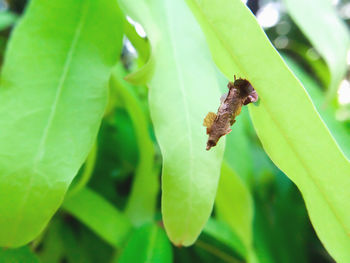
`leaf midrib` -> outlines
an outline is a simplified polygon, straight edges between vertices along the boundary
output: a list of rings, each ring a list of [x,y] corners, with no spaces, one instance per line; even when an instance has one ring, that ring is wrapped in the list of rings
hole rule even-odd
[[[321,188],[311,174],[307,166],[298,152],[293,146],[287,138],[282,131],[283,131],[279,124],[272,116],[271,111],[267,108],[269,107],[263,106],[269,115],[271,119],[279,130],[282,136],[291,149],[292,150],[304,169],[306,173],[314,184],[320,193],[322,197],[326,203],[329,207],[335,218],[343,229],[346,235],[350,238],[346,226],[342,221],[340,217],[331,203],[328,199],[326,194],[321,190]],[[248,76],[244,70],[244,68],[239,61],[240,60],[235,58],[235,57],[225,43],[225,41],[221,38],[219,33],[215,31],[215,27],[211,23],[209,19],[204,19],[210,27],[212,32],[216,35],[217,38],[230,56],[234,60],[236,65],[240,65],[239,68],[244,72],[246,76]],[[202,10],[199,4],[197,4],[196,0],[188,0],[193,2],[197,7],[197,9],[201,14],[203,18],[207,18],[207,17]]]
[[[60,76],[57,88],[53,102],[48,119],[41,138],[34,161],[35,164],[39,163],[43,157],[45,153],[44,149],[47,138],[54,119],[57,112],[57,108],[64,88],[64,84],[67,78],[68,72],[69,72],[73,56],[80,36],[84,25],[86,21],[87,12],[89,8],[90,1],[83,1],[82,12],[78,23],[70,46],[65,61],[61,76]]]
[[[188,187],[189,191],[187,191],[189,194],[187,199],[187,203],[189,204],[187,212],[185,216],[186,220],[185,221],[185,225],[183,228],[183,232],[185,235],[188,231],[188,224],[190,215],[192,210],[193,210],[192,205],[192,189],[193,189],[192,185],[193,165],[192,161],[193,151],[192,135],[192,131],[189,113],[189,110],[186,99],[186,94],[184,86],[184,82],[180,72],[181,67],[178,66],[177,57],[176,45],[173,44],[174,40],[173,33],[172,35],[173,30],[170,30],[171,26],[171,22],[169,18],[171,14],[171,10],[169,10],[168,4],[168,0],[164,0],[164,7],[166,15],[165,16],[165,22],[168,26],[169,30],[168,29],[169,41],[174,60],[174,66],[177,70],[176,71],[180,85],[179,86],[180,93],[181,93],[185,111],[186,125],[188,130],[189,146],[189,168],[188,173],[189,177],[189,182]]]
[[[33,186],[35,176],[39,175],[38,166],[44,155],[44,148],[49,132],[50,128],[52,124],[57,111],[57,107],[59,102],[70,67],[73,55],[84,25],[85,24],[90,3],[90,1],[84,1],[81,8],[81,14],[70,46],[68,50],[67,54],[62,71],[58,84],[57,89],[48,119],[45,127],[35,156],[33,162],[33,171],[30,175],[29,183],[26,191],[23,196],[21,204],[19,205],[18,214],[15,220],[18,221],[13,224],[13,232],[12,236],[14,240],[17,233],[18,227],[23,217],[23,212],[24,206]]]

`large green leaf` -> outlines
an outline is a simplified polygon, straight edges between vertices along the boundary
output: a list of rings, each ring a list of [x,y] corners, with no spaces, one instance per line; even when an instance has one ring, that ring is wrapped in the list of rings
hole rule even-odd
[[[291,72],[273,47],[249,10],[240,0],[219,0],[214,2],[209,0],[187,0],[206,34],[215,61],[224,74],[229,77],[234,74],[247,78],[258,92],[260,99],[257,104],[249,106],[250,111],[256,131],[268,155],[281,170],[293,180],[302,193],[312,222],[320,239],[333,257],[340,262],[350,262],[350,201],[350,190],[350,164],[344,156],[321,119],[304,88]]]
[[[107,100],[107,86],[112,66],[118,57],[121,46],[121,20],[117,4],[113,0],[91,1],[55,1],[33,0],[27,9],[26,13],[14,31],[9,44],[1,77],[0,98],[0,236],[0,246],[18,246],[28,242],[40,233],[60,204],[71,181],[86,158],[95,139]]]
[[[350,47],[350,39],[349,32],[344,22],[340,18],[330,0],[318,0],[317,2],[300,0],[284,0],[284,1],[291,16],[312,44],[325,60],[330,70],[331,76],[331,82],[329,85],[329,91],[328,96],[334,96],[339,85],[347,70],[347,60],[346,62],[347,53]]]
[[[131,230],[131,224],[125,215],[121,214],[117,209],[97,193],[87,188],[83,188],[82,190],[67,199],[63,204],[63,209],[70,213],[89,227],[98,235],[103,239],[113,246],[120,247]]]
[[[297,63],[287,56],[283,56],[285,60],[288,65],[303,84],[309,94],[319,113],[339,145],[347,158],[350,159],[350,138],[349,129],[346,124],[339,121],[335,119],[335,116],[337,108],[332,104],[328,105],[328,107],[323,107],[324,98],[323,94],[320,88],[317,84]]]
[[[151,41],[154,65],[154,74],[149,82],[149,101],[151,113],[156,135],[163,157],[162,194],[162,211],[165,228],[168,235],[174,244],[188,246],[194,242],[202,229],[211,212],[215,196],[219,176],[224,144],[224,138],[219,142],[218,146],[207,152],[205,148],[207,137],[202,122],[208,111],[216,111],[219,104],[220,95],[215,70],[203,35],[190,11],[184,2],[167,0],[139,1],[122,0],[121,2],[127,13],[144,26]],[[181,20],[177,15],[181,13]]]
[[[129,262],[138,263],[171,263],[173,255],[171,245],[163,229],[159,226],[155,224],[146,224],[134,230],[129,239],[118,260],[119,263],[131,263]]]

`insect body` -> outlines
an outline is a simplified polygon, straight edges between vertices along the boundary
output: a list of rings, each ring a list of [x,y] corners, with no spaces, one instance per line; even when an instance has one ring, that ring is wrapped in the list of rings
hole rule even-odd
[[[223,98],[220,106],[217,113],[209,112],[205,118],[203,124],[207,129],[207,133],[209,136],[206,149],[210,150],[211,147],[215,146],[221,137],[231,132],[233,130],[229,127],[235,123],[235,118],[240,114],[242,106],[258,100],[258,96],[255,90],[249,82],[245,79],[238,78],[234,77],[234,82],[229,82],[228,87],[229,91],[226,97]]]

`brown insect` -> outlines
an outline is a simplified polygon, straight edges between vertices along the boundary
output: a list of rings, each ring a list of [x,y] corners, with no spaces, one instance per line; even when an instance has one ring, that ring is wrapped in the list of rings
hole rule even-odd
[[[210,150],[214,146],[215,146],[221,137],[231,132],[233,130],[229,127],[235,123],[235,118],[240,114],[242,106],[258,100],[258,95],[257,93],[248,80],[240,78],[238,80],[234,75],[234,82],[229,82],[227,86],[229,90],[228,94],[221,98],[221,104],[218,110],[217,114],[209,112],[205,118],[203,124],[207,129],[207,134],[209,134],[206,150]]]

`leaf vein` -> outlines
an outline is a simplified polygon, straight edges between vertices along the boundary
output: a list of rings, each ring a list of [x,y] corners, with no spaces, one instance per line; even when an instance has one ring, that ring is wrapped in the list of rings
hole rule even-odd
[[[293,146],[285,135],[277,120],[276,121],[273,117],[270,110],[265,106],[264,108],[268,113],[272,120],[276,125],[276,127],[280,130],[282,135],[286,142],[290,147],[290,148],[294,153],[311,180],[314,184],[320,193],[322,197],[328,206],[330,210],[333,214],[335,218],[341,226],[345,231],[348,236],[350,231],[348,231],[346,226],[343,222],[340,217],[322,189],[322,188],[316,181],[309,170],[309,169],[298,152]],[[197,2],[193,0],[190,0],[196,5],[198,10],[204,18],[205,17],[208,24],[212,31],[231,57],[243,72],[247,75],[244,70],[244,68],[240,63],[240,62],[231,51],[231,49],[227,46],[225,41],[223,40],[218,32],[216,32],[215,27],[206,16]]]

